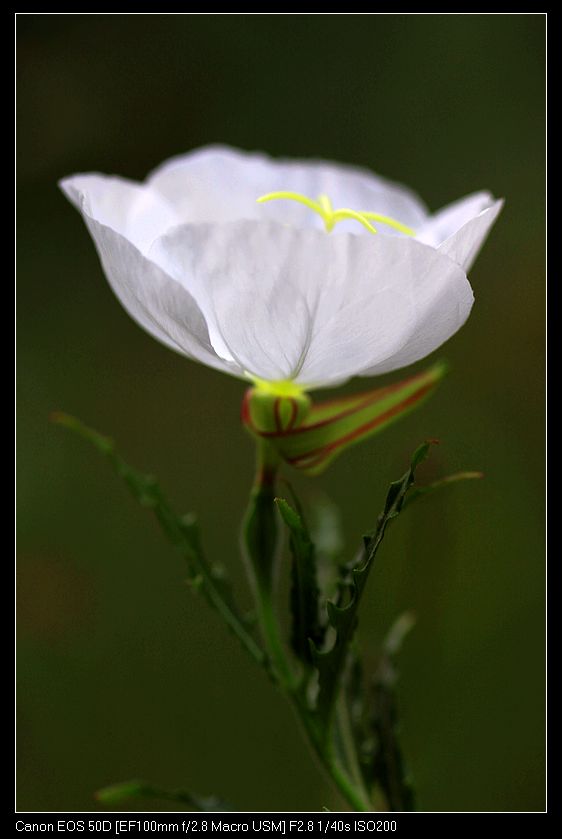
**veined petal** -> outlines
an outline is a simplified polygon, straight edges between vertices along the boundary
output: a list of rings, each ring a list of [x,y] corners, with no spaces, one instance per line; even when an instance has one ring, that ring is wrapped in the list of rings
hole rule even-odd
[[[59,185],[62,190],[79,211],[116,232],[134,244],[142,253],[146,253],[152,242],[156,237],[180,221],[172,205],[163,197],[146,186],[123,178],[92,173],[86,173],[73,176],[62,180]]]
[[[256,204],[256,199],[266,193],[277,191],[294,191],[316,199],[322,194],[328,194],[334,206],[351,207],[366,211],[370,210],[393,217],[414,228],[424,225],[428,215],[424,204],[411,190],[360,168],[322,161],[274,159],[264,154],[243,152],[224,146],[209,146],[169,160],[156,169],[149,177],[147,183],[171,204],[184,221],[225,222],[243,219],[259,219],[321,229],[323,225],[321,218],[296,202],[272,202],[265,205]],[[343,222],[336,227],[338,233],[350,230],[360,234],[361,228],[354,222]],[[386,232],[396,236],[389,228]]]
[[[316,242],[326,242],[327,236],[321,232],[297,230],[271,223],[241,221],[229,224],[200,224],[179,226],[154,242],[149,255],[193,295],[206,320],[212,347],[222,357],[232,359],[252,377],[273,381],[295,378],[312,336],[313,314],[317,295],[314,268]]]
[[[430,216],[426,221],[425,226],[416,232],[416,239],[434,247],[438,247],[442,243],[467,222],[492,205],[494,200],[491,194],[486,191],[481,191],[469,195],[447,205]]]
[[[338,384],[353,375],[392,370],[425,356],[452,335],[464,323],[472,304],[472,292],[462,269],[453,260],[416,241],[389,237],[329,236],[321,232],[291,228],[271,223],[246,221],[219,225],[182,225],[154,242],[149,255],[194,296],[207,322],[212,345],[219,355],[232,358],[252,376],[270,380],[292,379],[307,389]]]
[[[503,205],[503,200],[495,201],[489,192],[479,192],[468,196],[445,207],[432,216],[421,230],[417,232],[416,239],[440,250],[468,271],[472,265]]]
[[[504,201],[499,199],[493,205],[465,223],[461,228],[457,230],[439,246],[438,250],[448,256],[460,265],[467,273],[472,266],[485,241],[490,230],[503,207]]]
[[[343,374],[367,376],[383,374],[406,366],[424,358],[448,340],[468,319],[473,302],[473,293],[465,274],[457,264],[432,249],[411,240],[382,237],[372,244],[372,249],[357,253],[356,266],[357,288],[352,298],[317,336],[298,381],[317,382],[333,376],[336,384]]]
[[[218,357],[211,345],[205,320],[194,299],[188,291],[143,254],[139,248],[113,227],[98,220],[92,213],[99,213],[107,220],[112,211],[110,203],[103,209],[86,193],[82,193],[76,183],[66,181],[60,185],[81,211],[94,242],[107,278],[114,292],[131,317],[149,333],[170,348],[210,366],[243,377],[243,371],[230,361]],[[113,222],[117,227],[119,209],[118,205],[113,208]]]

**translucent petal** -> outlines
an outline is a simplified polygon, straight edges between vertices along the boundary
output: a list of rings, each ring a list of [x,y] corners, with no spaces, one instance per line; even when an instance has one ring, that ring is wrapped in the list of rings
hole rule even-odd
[[[323,161],[273,159],[264,154],[243,152],[224,146],[210,146],[178,157],[164,163],[149,176],[148,184],[171,204],[184,221],[226,222],[241,219],[277,220],[288,224],[323,229],[323,221],[308,209],[294,202],[272,202],[266,205],[256,204],[256,199],[266,193],[282,190],[295,191],[316,200],[321,194],[327,194],[335,207],[346,207],[385,214],[415,228],[422,226],[427,219],[427,211],[420,199],[408,188],[377,176],[367,170]],[[358,223],[346,221],[338,225],[338,233],[347,231],[361,232]]]
[[[332,385],[367,370],[384,372],[422,358],[450,337],[465,321],[472,304],[472,292],[462,269],[453,260],[418,242],[390,237],[330,236],[320,232],[283,227],[276,224],[247,221],[220,225],[183,225],[156,240],[149,255],[193,295],[205,317],[212,346],[221,357],[228,354],[250,374],[266,380],[294,379],[308,388]]]
[[[136,244],[114,228],[121,227],[126,228],[126,201],[113,201],[103,188],[100,201],[97,191],[100,181],[80,177],[61,183],[63,189],[80,209],[97,249],[106,276],[114,292],[131,317],[149,333],[170,348],[212,367],[237,375],[244,375],[230,359],[218,358],[211,345],[205,320],[195,301],[186,288],[169,276],[157,265],[145,256]],[[120,187],[112,194],[121,198],[130,192]],[[108,226],[109,218],[116,227]],[[97,215],[104,219],[105,223],[97,219]],[[88,192],[93,185],[93,193]]]
[[[439,249],[468,271],[474,262],[485,240],[503,205],[503,200],[495,201],[489,192],[478,192],[451,204],[436,213],[416,235],[416,239]]]

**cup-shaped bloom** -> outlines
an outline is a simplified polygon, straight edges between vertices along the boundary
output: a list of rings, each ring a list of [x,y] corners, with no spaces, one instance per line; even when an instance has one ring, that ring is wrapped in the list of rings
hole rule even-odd
[[[95,243],[108,281],[126,310],[148,332],[169,347],[193,359],[282,395],[285,387],[298,392],[339,384],[353,376],[372,376],[404,367],[431,353],[458,330],[470,313],[474,297],[466,275],[502,206],[485,191],[471,195],[432,215],[410,190],[362,170],[329,163],[276,160],[223,147],[208,147],[164,163],[142,183],[96,174],[81,174],[62,180],[61,187],[82,214]],[[292,422],[282,414],[280,424]]]

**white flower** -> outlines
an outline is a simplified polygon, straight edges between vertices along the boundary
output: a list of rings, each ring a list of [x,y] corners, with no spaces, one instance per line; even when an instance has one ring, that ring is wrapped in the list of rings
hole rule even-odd
[[[180,353],[240,378],[286,383],[305,390],[338,384],[355,375],[369,376],[404,367],[431,353],[459,329],[470,313],[474,297],[466,275],[502,206],[486,192],[473,194],[431,216],[413,192],[364,170],[322,162],[276,160],[223,147],[207,147],[164,163],[143,184],[98,174],[80,174],[61,181],[61,188],[81,212],[93,238],[110,285],[129,314],[154,337]]]

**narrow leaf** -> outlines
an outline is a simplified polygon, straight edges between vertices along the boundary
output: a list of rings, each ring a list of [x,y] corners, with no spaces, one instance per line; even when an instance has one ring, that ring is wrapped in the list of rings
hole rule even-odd
[[[424,486],[414,488],[404,503],[404,507],[409,506],[420,498],[429,494],[436,490],[444,488],[454,483],[467,480],[483,479],[484,473],[477,471],[461,471],[442,478]]]
[[[191,582],[194,588],[200,590],[212,607],[218,612],[252,657],[260,664],[266,666],[265,655],[246,627],[244,620],[236,608],[230,588],[222,570],[208,561],[203,552],[198,525],[193,515],[178,516],[165,498],[156,480],[133,469],[118,454],[112,440],[87,427],[77,419],[62,413],[52,415],[52,421],[69,429],[93,444],[110,462],[115,472],[124,480],[133,496],[143,505],[151,509],[167,539],[186,560]]]
[[[256,593],[261,592],[266,594],[272,591],[279,541],[278,524],[274,500],[275,496],[273,485],[266,484],[255,486],[251,491],[249,503],[243,522],[242,531],[242,543],[245,557],[249,565],[249,569]]]
[[[318,474],[338,455],[347,448],[379,432],[420,405],[424,399],[432,393],[447,371],[446,365],[441,361],[421,373],[402,382],[367,392],[313,405],[304,421],[296,427],[279,431],[261,432],[253,426],[248,411],[243,411],[243,419],[254,433],[268,440],[286,462],[310,475]]]
[[[291,644],[296,656],[307,664],[311,664],[311,655],[310,640],[319,646],[322,642],[323,634],[319,621],[319,593],[316,572],[315,550],[303,518],[283,498],[277,498],[276,503],[282,518],[290,533],[290,545],[293,563],[291,572],[292,584],[290,600],[292,618],[291,637]]]
[[[112,805],[131,798],[144,798],[168,800],[185,805],[196,811],[209,812],[232,811],[230,807],[215,796],[203,797],[184,790],[164,790],[146,782],[134,780],[112,785],[101,789],[95,793],[95,797],[100,803]]]
[[[417,449],[412,458],[410,468],[398,481],[392,483],[388,492],[384,509],[378,518],[377,524],[373,532],[364,537],[364,547],[360,562],[350,573],[349,600],[344,606],[327,601],[328,619],[336,634],[334,644],[329,651],[321,651],[312,644],[313,659],[319,671],[319,689],[317,705],[317,713],[327,729],[332,717],[341,679],[349,654],[351,642],[357,625],[359,605],[376,555],[384,537],[388,523],[400,513],[406,496],[414,481],[415,472],[420,463],[427,457],[431,443],[427,441]]]

